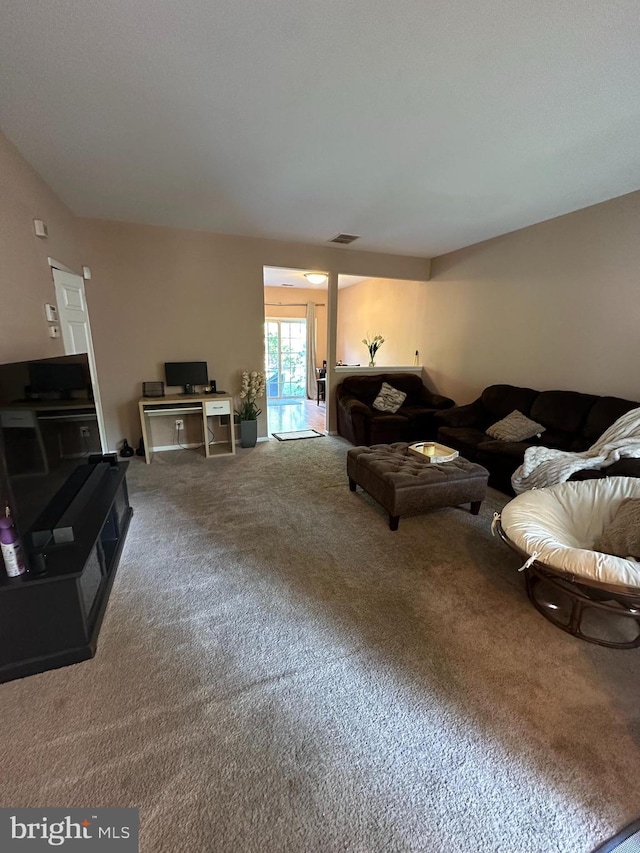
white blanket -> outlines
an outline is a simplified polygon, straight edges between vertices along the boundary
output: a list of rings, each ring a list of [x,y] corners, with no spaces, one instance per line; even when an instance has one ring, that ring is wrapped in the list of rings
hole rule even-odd
[[[619,417],[587,451],[577,453],[553,449],[542,446],[531,446],[525,450],[524,463],[513,473],[511,481],[517,495],[532,488],[542,488],[567,481],[572,474],[579,470],[605,467],[625,457],[640,458],[640,408],[636,408]]]

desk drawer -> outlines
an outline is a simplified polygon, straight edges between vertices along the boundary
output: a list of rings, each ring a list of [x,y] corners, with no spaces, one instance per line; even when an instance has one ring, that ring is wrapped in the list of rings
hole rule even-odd
[[[0,412],[0,423],[3,428],[11,428],[16,427],[25,428],[32,428],[36,427],[36,421],[34,412],[32,411],[10,410],[12,411],[4,411]]]
[[[220,415],[229,415],[231,412],[230,401],[226,400],[221,401],[205,401],[205,412],[207,416]]]

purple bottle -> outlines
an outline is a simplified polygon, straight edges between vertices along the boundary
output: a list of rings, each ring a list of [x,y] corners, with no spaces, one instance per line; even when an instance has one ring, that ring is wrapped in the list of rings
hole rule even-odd
[[[10,513],[8,505],[5,511],[5,516],[0,518],[0,546],[6,571],[9,577],[18,577],[22,575],[26,572],[26,567],[21,544],[20,544],[17,531]]]

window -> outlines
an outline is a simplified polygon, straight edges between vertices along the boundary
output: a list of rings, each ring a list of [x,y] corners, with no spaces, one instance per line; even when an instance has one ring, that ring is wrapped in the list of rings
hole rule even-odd
[[[268,319],[265,324],[267,399],[300,398],[306,397],[306,320]]]

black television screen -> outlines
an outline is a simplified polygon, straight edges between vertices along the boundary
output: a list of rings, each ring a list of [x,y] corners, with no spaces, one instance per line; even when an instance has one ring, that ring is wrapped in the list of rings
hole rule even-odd
[[[79,465],[86,465],[89,454],[102,452],[94,401],[91,397],[91,376],[86,353],[38,360],[0,364],[0,453],[4,456],[0,469],[5,471],[4,479],[0,476],[0,511],[9,503],[21,535],[25,537],[32,524],[66,480]]]
[[[82,364],[78,363],[61,362],[56,360],[50,361],[35,361],[28,364],[30,393],[59,392],[65,395],[69,392],[87,389],[87,383]]]
[[[183,386],[185,394],[194,393],[195,385],[208,385],[208,371],[206,362],[169,362],[165,364],[165,377],[167,386]]]

